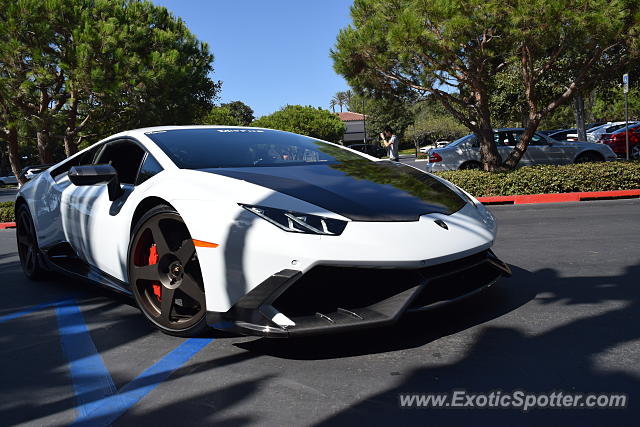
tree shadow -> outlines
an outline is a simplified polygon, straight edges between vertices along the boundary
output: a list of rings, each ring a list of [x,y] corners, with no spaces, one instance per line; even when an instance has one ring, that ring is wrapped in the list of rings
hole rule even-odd
[[[534,274],[538,296],[535,301],[540,305],[555,304],[561,308],[581,304],[599,304],[609,302],[608,310],[592,314],[591,306],[585,308],[586,315],[561,324],[536,335],[513,327],[488,326],[482,329],[461,360],[446,364],[428,363],[403,375],[394,387],[372,396],[325,420],[321,425],[344,425],[365,422],[369,425],[407,424],[468,425],[471,419],[480,424],[497,423],[501,425],[582,424],[580,425],[626,424],[638,418],[638,398],[640,394],[640,379],[632,363],[610,368],[599,361],[608,352],[616,352],[617,357],[625,361],[624,351],[616,350],[617,346],[623,345],[640,338],[640,324],[637,320],[640,307],[640,265],[628,268],[623,275],[612,277],[559,277],[554,270],[545,269]],[[460,409],[440,408],[400,409],[399,393],[450,393],[455,390],[464,390],[474,393],[500,390],[508,393],[518,390],[536,393],[558,391],[584,393],[628,393],[628,409],[559,409],[555,408],[535,409],[525,413],[517,409]],[[391,334],[389,349],[396,347],[397,338]],[[446,328],[434,335],[445,336],[450,329]]]

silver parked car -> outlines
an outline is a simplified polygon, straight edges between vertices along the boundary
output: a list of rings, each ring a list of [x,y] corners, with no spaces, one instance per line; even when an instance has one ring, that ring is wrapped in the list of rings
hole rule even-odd
[[[519,165],[524,166],[542,164],[562,164],[601,161],[611,161],[616,159],[616,155],[607,145],[583,142],[557,141],[536,131]],[[469,169],[481,169],[481,160],[478,140],[474,134],[470,134],[455,141],[443,148],[433,149],[429,152],[429,162],[427,166],[427,171],[432,172],[444,170]],[[521,137],[523,128],[505,128],[494,130],[494,138],[499,152],[503,159],[507,157]]]

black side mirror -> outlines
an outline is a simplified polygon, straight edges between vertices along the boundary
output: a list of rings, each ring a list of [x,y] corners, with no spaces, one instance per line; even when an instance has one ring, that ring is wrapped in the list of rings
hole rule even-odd
[[[116,200],[122,193],[117,172],[111,165],[106,164],[104,165],[97,165],[75,166],[71,167],[68,174],[69,179],[75,186],[89,186],[101,184],[107,184],[110,202]]]

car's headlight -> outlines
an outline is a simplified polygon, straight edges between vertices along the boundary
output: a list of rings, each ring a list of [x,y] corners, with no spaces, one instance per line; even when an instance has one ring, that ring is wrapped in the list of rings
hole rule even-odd
[[[347,225],[347,221],[302,213],[268,207],[242,204],[238,203],[241,207],[264,219],[285,231],[299,233],[326,235],[340,235]]]

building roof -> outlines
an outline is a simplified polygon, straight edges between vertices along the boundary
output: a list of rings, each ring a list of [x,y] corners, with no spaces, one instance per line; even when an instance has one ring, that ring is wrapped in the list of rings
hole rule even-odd
[[[339,112],[337,113],[336,113],[342,121],[357,121],[364,120],[367,116],[359,113],[349,112]]]

